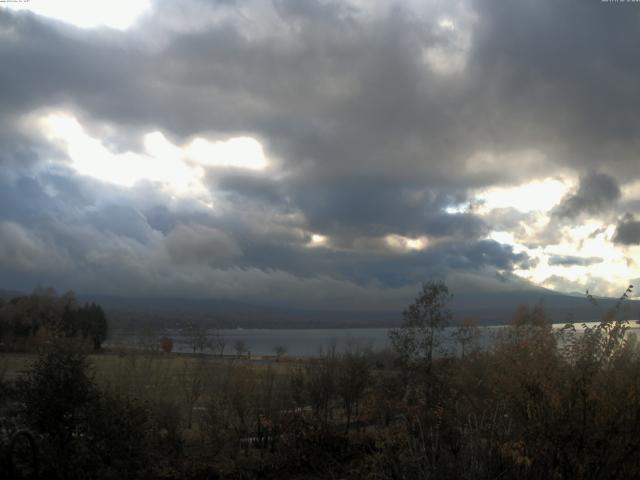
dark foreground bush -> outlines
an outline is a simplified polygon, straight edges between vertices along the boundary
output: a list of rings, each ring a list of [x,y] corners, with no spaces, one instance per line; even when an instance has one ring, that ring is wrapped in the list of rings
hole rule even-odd
[[[73,342],[59,341],[39,357],[34,366],[18,384],[18,397],[22,422],[35,432],[40,446],[42,471],[44,478],[61,479],[97,479],[142,478],[149,475],[152,469],[158,434],[146,405],[133,399],[119,397],[99,390],[94,381],[85,355]]]

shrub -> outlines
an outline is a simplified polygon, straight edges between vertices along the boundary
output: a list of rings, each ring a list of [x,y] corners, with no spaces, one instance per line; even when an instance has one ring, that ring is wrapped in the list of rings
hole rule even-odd
[[[148,410],[145,405],[133,399],[124,398],[100,391],[94,381],[92,372],[85,353],[79,349],[77,343],[66,340],[59,340],[40,356],[32,368],[17,385],[21,420],[37,433],[43,457],[42,462],[46,478],[76,479],[87,478],[97,479],[138,478],[148,467],[154,451],[155,428],[149,419]]]

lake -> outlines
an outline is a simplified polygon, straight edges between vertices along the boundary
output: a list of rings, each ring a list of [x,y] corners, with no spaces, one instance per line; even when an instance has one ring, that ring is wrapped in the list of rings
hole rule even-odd
[[[383,350],[391,347],[388,336],[389,328],[350,328],[348,329],[225,329],[217,331],[226,341],[224,353],[228,355],[234,354],[234,342],[243,341],[251,355],[273,355],[275,346],[283,346],[289,356],[313,356],[318,354],[321,349],[325,351],[334,346],[339,353],[356,346],[376,350]],[[167,329],[158,335],[170,337],[174,341],[173,352],[188,353],[192,352],[186,332],[181,329]],[[138,335],[133,332],[118,331],[113,334],[107,345],[128,345],[133,346],[139,344]],[[480,327],[480,345],[485,348],[491,346],[496,334],[503,326]],[[443,331],[441,337],[443,350],[452,354],[456,352],[456,346],[451,336],[456,327],[449,327]],[[634,321],[630,321],[630,332],[640,333],[640,326]],[[576,330],[582,330],[582,324],[575,323]],[[555,324],[554,328],[561,329],[565,324]],[[598,324],[594,322],[586,324],[592,326]]]

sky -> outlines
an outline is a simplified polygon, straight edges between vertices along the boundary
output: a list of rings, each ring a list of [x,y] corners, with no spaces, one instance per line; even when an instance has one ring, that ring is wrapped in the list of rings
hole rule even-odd
[[[34,0],[0,5],[0,289],[29,289],[41,284],[93,294],[225,299],[323,309],[394,309],[414,297],[421,280],[443,279],[455,293],[543,288],[617,296],[640,277],[640,184],[639,3],[590,0],[439,1],[221,0],[129,0],[104,2]]]

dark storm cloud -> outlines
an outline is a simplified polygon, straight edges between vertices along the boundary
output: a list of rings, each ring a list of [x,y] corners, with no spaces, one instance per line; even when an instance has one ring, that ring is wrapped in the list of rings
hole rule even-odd
[[[153,205],[143,213],[150,227],[166,235],[170,231],[175,227],[177,221],[175,215],[164,205]]]
[[[203,284],[230,294],[223,269],[237,288],[268,296],[260,281],[290,288],[299,277],[336,292],[347,289],[358,299],[369,282],[395,289],[450,272],[489,273],[527,267],[532,260],[484,237],[492,230],[512,231],[529,218],[510,209],[483,217],[473,213],[448,214],[446,208],[470,201],[473,188],[524,182],[566,168],[582,176],[579,188],[556,208],[556,215],[568,221],[583,213],[598,214],[620,199],[619,183],[639,178],[636,163],[639,97],[636,93],[640,65],[634,61],[640,9],[597,2],[474,2],[413,7],[403,4],[362,13],[354,6],[322,1],[279,1],[265,5],[191,0],[179,3],[158,1],[155,10],[129,32],[77,29],[31,15],[0,9],[0,108],[1,112],[0,167],[10,166],[12,174],[0,174],[0,218],[5,245],[24,245],[12,264],[7,247],[3,257],[17,279],[19,267],[36,268],[24,259],[51,248],[53,263],[80,282],[97,277],[121,286],[161,292],[180,284],[181,291],[213,294]],[[177,145],[199,135],[215,140],[243,134],[261,141],[273,166],[262,173],[207,167],[206,184],[215,200],[213,209],[174,199],[149,182],[127,190],[76,175],[70,168],[45,168],[47,161],[64,156],[23,123],[24,115],[49,109],[71,110],[89,132],[114,151],[142,151],[140,135],[158,129]],[[448,239],[421,252],[396,254],[384,240],[386,235]],[[445,59],[461,54],[460,70],[442,75],[424,57],[432,48],[443,49]],[[635,244],[635,221],[619,224],[615,241]],[[437,25],[441,14],[451,17],[460,35],[468,35],[468,46]],[[328,247],[308,248],[312,232],[328,236]],[[537,151],[536,161],[522,162],[522,152]],[[551,259],[567,266],[572,259]]]
[[[210,176],[212,188],[229,196],[239,208],[258,208],[257,204],[287,212],[298,210],[304,215],[306,229],[331,235],[334,241],[341,244],[350,243],[358,237],[372,237],[394,234],[410,236],[429,235],[438,237],[459,236],[467,239],[478,238],[487,233],[487,227],[480,217],[470,213],[448,214],[444,211],[447,206],[460,203],[466,198],[464,192],[431,188],[378,175],[343,176],[335,179],[319,179],[312,183],[307,178],[279,181],[256,174],[227,173]]]
[[[375,236],[395,233],[408,236],[425,235],[443,236],[459,234],[469,237],[479,237],[486,229],[482,220],[471,214],[447,215],[443,210],[448,206],[459,202],[461,194],[443,189],[428,188],[418,184],[398,181],[392,178],[362,174],[358,176],[346,176],[328,181],[320,180],[311,184],[303,180],[296,185],[293,193],[294,201],[304,213],[312,230],[332,233],[338,236]]]
[[[353,270],[363,277],[362,271],[392,286],[415,284],[426,278],[440,277],[445,278],[453,272],[491,272],[495,273],[499,270],[509,271],[515,267],[528,268],[530,260],[526,254],[513,252],[512,248],[490,240],[475,241],[443,244],[427,250],[407,255],[400,259],[390,258],[370,262],[370,267],[364,266]]]
[[[122,75],[128,70],[127,65],[134,59],[140,60],[133,51],[128,51],[104,34],[95,37],[70,28],[57,28],[27,12],[16,14],[4,8],[0,13],[0,30],[4,34],[0,49],[0,57],[5,65],[11,65],[11,69],[5,67],[0,75],[3,87],[0,103],[5,114],[22,114],[38,108],[65,103],[81,105],[85,108],[101,104],[108,110],[111,101],[118,98],[118,89],[124,84]],[[135,90],[135,82],[127,81],[127,90]]]
[[[426,278],[445,277],[453,271],[485,271],[510,270],[515,267],[526,268],[530,265],[531,260],[526,254],[513,252],[512,248],[493,241],[492,240],[448,242],[423,251],[399,254],[389,250],[385,252],[347,251],[337,251],[327,248],[316,248],[310,249],[302,246],[266,245],[251,245],[243,244],[243,257],[240,264],[246,267],[251,265],[266,270],[274,269],[286,264],[290,272],[301,277],[312,277],[318,274],[344,279],[364,286],[374,280],[378,283],[390,287],[399,287],[418,283]]]
[[[481,18],[475,31],[474,51],[471,60],[473,67],[485,73],[494,72],[486,78],[494,87],[486,86],[484,101],[501,107],[486,111],[488,125],[505,126],[511,121],[511,127],[495,130],[493,139],[507,143],[540,145],[564,164],[582,171],[606,167],[609,174],[638,176],[634,158],[637,147],[635,128],[637,124],[640,99],[635,93],[636,78],[640,72],[640,65],[633,60],[634,44],[639,38],[638,25],[640,10],[631,4],[615,6],[596,1],[536,2],[518,0],[513,2],[480,2],[476,4]]]
[[[624,245],[636,245],[640,244],[640,222],[635,219],[633,215],[627,214],[621,219],[617,225],[616,231],[613,240],[616,243]]]
[[[210,180],[214,188],[226,193],[235,199],[260,202],[271,205],[279,205],[283,206],[287,204],[288,200],[286,192],[281,184],[277,181],[258,174],[232,172],[225,175],[217,175]]]
[[[579,186],[576,192],[565,197],[555,210],[555,214],[560,217],[574,218],[583,213],[592,214],[598,214],[605,210],[611,209],[619,199],[621,195],[620,189],[617,182],[613,177],[600,173],[593,173],[581,178]]]

